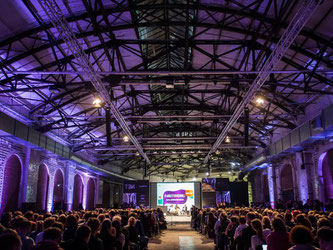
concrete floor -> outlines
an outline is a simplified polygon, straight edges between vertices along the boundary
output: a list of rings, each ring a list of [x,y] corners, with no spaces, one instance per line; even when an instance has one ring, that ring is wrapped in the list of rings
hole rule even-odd
[[[184,250],[193,250],[191,249],[203,250],[214,249],[214,244],[213,240],[208,239],[204,236],[195,231],[191,228],[189,224],[178,224],[171,226],[169,225],[167,230],[162,231],[162,234],[151,239],[148,245],[149,250],[177,250],[175,249]]]

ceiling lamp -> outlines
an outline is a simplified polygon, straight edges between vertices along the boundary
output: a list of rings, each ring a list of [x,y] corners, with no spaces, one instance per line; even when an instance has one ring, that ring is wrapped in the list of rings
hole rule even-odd
[[[259,105],[263,105],[265,101],[264,100],[262,97],[258,97],[256,100],[256,103]]]
[[[129,142],[129,138],[126,134],[123,138],[124,143],[125,142]]]
[[[101,99],[99,97],[95,97],[93,103],[94,106],[97,107],[101,107]]]
[[[225,141],[226,143],[230,143],[231,142],[231,138],[228,136],[226,136]]]

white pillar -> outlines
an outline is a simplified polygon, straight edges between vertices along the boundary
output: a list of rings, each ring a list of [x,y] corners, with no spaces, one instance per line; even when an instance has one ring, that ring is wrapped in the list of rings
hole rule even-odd
[[[75,167],[71,162],[67,161],[66,163],[66,167],[65,182],[64,191],[66,192],[66,196],[67,210],[72,210],[73,197],[74,185]]]

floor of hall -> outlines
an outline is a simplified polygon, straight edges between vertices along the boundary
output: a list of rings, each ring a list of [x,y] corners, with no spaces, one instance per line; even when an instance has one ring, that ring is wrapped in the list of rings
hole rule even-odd
[[[192,229],[189,224],[177,224],[171,226],[169,225],[167,230],[163,230],[161,234],[151,239],[148,246],[150,250],[177,250],[175,249],[183,250],[198,249],[202,250],[209,249],[214,249],[214,243],[212,239],[208,239],[203,235]]]

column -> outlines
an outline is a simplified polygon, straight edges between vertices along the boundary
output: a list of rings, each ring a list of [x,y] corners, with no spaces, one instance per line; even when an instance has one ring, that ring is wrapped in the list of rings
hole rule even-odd
[[[64,188],[66,200],[66,207],[68,211],[72,210],[73,197],[74,185],[75,167],[76,169],[75,165],[68,161],[67,160],[66,165],[65,180],[65,184]]]
[[[296,178],[294,178],[296,186],[298,193],[297,198],[303,202],[304,204],[306,201],[309,197],[309,192],[308,179],[308,175],[306,169],[305,169],[307,165],[303,160],[302,152],[297,152],[299,153],[295,153],[294,160],[293,164]]]
[[[99,189],[98,193],[98,197],[97,202],[96,204],[101,205],[103,205],[103,194],[104,196],[103,189],[103,180],[98,180],[98,189]]]
[[[82,205],[85,210],[87,206],[87,196],[88,184],[89,176],[85,173],[84,172],[83,178],[84,186],[83,190]]]
[[[273,209],[275,206],[275,196],[276,196],[275,192],[276,188],[275,181],[275,172],[272,164],[269,164],[268,168],[267,166],[267,173],[269,189],[269,194],[270,204]]]
[[[25,156],[22,168],[22,180],[20,186],[19,203],[19,207],[21,207],[22,203],[24,203],[28,201],[27,196],[26,198],[27,192],[28,182],[29,166],[30,158],[31,148],[27,146],[25,152]],[[37,170],[37,177],[35,178],[38,178],[38,167]],[[34,199],[36,199],[36,195],[35,195]],[[36,173],[33,174],[36,175]],[[34,193],[36,194],[36,192]]]
[[[52,211],[53,207],[53,199],[54,187],[54,183],[55,173],[54,169],[50,167],[49,172],[49,184],[48,191],[47,206],[47,210],[48,212]]]

